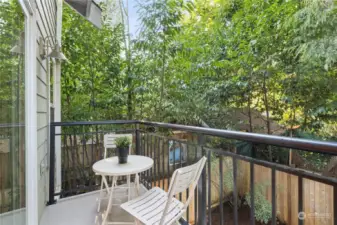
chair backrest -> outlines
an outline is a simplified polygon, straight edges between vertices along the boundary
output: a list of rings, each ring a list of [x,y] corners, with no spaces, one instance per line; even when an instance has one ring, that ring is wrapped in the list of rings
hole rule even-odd
[[[129,147],[129,154],[132,146],[132,139],[133,135],[131,134],[105,134],[104,137],[104,158],[108,157],[107,156],[107,149],[112,148],[116,148],[116,146],[115,139],[121,137],[126,137],[130,138],[131,142],[130,146]]]
[[[194,195],[194,192],[197,185],[203,169],[207,160],[207,158],[206,157],[202,157],[198,162],[192,165],[181,168],[175,170],[172,176],[172,180],[168,191],[168,198],[161,220],[160,225],[164,225],[165,218],[168,213],[168,210],[172,201],[172,198],[176,195],[182,192],[187,190],[189,188],[189,196],[184,205],[183,212],[182,210],[181,215],[187,208],[190,203],[191,200]]]

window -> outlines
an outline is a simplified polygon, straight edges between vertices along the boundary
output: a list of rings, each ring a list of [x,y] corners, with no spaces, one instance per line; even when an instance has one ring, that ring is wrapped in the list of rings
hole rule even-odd
[[[2,215],[9,212],[20,209],[25,207],[25,90],[24,55],[25,51],[24,44],[25,35],[24,31],[25,23],[25,18],[20,5],[17,0],[0,0],[0,38],[1,42],[0,47],[0,137],[0,224],[9,225],[14,224],[12,219]],[[21,224],[25,222],[16,220],[14,225]],[[24,215],[21,220],[24,220]]]

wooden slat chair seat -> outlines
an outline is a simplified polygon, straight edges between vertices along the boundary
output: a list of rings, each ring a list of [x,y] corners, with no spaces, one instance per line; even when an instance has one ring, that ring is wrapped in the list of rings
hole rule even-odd
[[[146,225],[166,225],[177,224],[179,219],[181,218],[186,211],[193,197],[195,189],[207,159],[206,157],[202,157],[197,163],[186,167],[175,170],[173,174],[168,193],[157,187],[151,189],[141,196],[125,203],[120,206],[135,218],[137,223],[140,222]],[[189,197],[184,204],[174,197],[187,190],[189,188]]]

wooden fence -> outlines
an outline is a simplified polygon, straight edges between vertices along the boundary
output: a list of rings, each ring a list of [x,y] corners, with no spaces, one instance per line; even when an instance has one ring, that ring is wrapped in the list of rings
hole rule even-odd
[[[307,179],[303,179],[303,197],[304,201],[303,206],[305,218],[305,225],[333,225],[334,221],[333,208],[333,190],[332,186]],[[289,225],[298,225],[298,177],[284,172],[276,171],[276,202],[277,204],[276,209],[278,218],[282,221]],[[254,168],[255,184],[256,185],[268,183],[270,185],[265,185],[265,196],[271,203],[271,169],[256,164]],[[247,193],[250,189],[249,183],[250,177],[250,172],[249,163],[240,161],[240,171],[245,174],[245,180],[237,180]]]

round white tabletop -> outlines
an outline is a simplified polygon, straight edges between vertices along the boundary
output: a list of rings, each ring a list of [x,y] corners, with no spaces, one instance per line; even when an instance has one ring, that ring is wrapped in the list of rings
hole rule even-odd
[[[96,173],[107,176],[121,176],[130,175],[143,172],[149,169],[153,166],[154,161],[151,158],[143,156],[133,155],[129,155],[128,158],[128,162],[125,164],[119,164],[118,162],[118,158],[117,156],[109,158],[104,159],[97,162],[93,165],[93,171]]]

